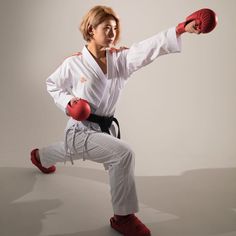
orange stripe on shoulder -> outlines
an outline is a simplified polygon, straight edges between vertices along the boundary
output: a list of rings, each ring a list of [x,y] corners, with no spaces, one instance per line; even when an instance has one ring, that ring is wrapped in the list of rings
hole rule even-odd
[[[79,56],[83,54],[80,52],[77,52],[71,56]]]
[[[73,56],[81,56],[83,54],[81,52],[77,52],[71,55],[66,57],[65,59],[66,59]]]
[[[62,65],[65,60],[73,56],[79,56],[83,54],[81,52],[77,52],[73,54],[64,58],[62,62],[58,65],[58,67]]]
[[[112,53],[117,53],[130,48],[125,47],[121,47],[119,48],[110,48],[109,52]]]

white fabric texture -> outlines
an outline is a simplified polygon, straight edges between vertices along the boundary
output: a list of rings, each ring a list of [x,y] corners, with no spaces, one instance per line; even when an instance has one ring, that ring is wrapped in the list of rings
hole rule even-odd
[[[134,154],[130,147],[123,141],[105,133],[94,131],[90,129],[79,127],[79,124],[76,124],[68,130],[66,141],[69,149],[74,151],[70,155],[73,160],[81,159],[88,160],[103,164],[105,168],[109,172],[110,188],[112,198],[111,199],[114,213],[120,215],[125,215],[138,212],[138,205],[137,196],[134,178],[134,167],[135,165]],[[41,162],[44,167],[49,167],[56,164],[58,162],[64,162],[66,154],[63,141],[45,148],[40,148],[39,153]]]

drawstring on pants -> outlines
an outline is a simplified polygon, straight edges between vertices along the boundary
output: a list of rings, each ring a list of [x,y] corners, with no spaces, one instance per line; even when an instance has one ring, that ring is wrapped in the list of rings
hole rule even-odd
[[[72,165],[74,164],[72,156],[73,155],[77,154],[77,151],[75,146],[75,142],[76,132],[78,129],[78,124],[76,124],[74,125],[66,131],[65,135],[65,139],[64,143],[65,147],[65,159],[64,164],[66,161],[67,157],[69,157],[72,164]],[[83,161],[85,161],[84,154],[86,146],[87,146],[86,143],[89,136],[89,133],[87,129],[83,129],[85,136],[83,141],[83,145],[82,156]],[[67,138],[69,133],[72,129],[72,151],[68,146],[68,142]]]
[[[87,119],[87,121],[91,121],[89,122],[89,127],[83,128],[82,129],[78,127],[79,125],[79,123],[74,124],[71,128],[67,129],[66,133],[65,134],[65,160],[64,164],[65,163],[68,156],[69,156],[72,166],[74,164],[72,156],[73,155],[77,154],[77,149],[76,151],[75,143],[76,131],[78,130],[84,132],[85,136],[83,141],[83,145],[82,156],[83,161],[85,161],[84,154],[84,153],[86,150],[87,145],[86,144],[87,141],[90,133],[89,134],[89,129],[91,129],[91,124],[90,122],[97,123],[99,126],[102,132],[104,132],[110,135],[110,129],[112,122],[115,122],[117,124],[118,130],[117,138],[121,139],[119,138],[121,137],[120,133],[120,129],[118,120],[113,116],[109,117],[99,116],[94,114],[90,114],[90,115]],[[68,140],[67,142],[68,135],[71,130],[72,130],[72,146],[71,150],[68,146]]]

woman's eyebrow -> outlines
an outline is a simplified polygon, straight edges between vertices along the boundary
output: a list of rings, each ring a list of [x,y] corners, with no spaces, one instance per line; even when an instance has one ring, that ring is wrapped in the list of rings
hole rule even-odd
[[[115,25],[117,24],[113,25],[109,23],[108,23],[104,25],[106,26],[117,27],[117,25]]]

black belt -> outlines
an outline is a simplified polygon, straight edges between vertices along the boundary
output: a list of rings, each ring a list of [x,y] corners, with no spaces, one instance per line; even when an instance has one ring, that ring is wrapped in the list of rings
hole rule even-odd
[[[120,129],[118,120],[113,116],[109,117],[99,116],[94,114],[90,114],[90,115],[87,119],[88,121],[96,123],[100,126],[102,132],[104,132],[110,134],[109,128],[110,128],[113,121],[117,124],[118,128],[118,133],[117,138],[121,139],[120,138]]]

